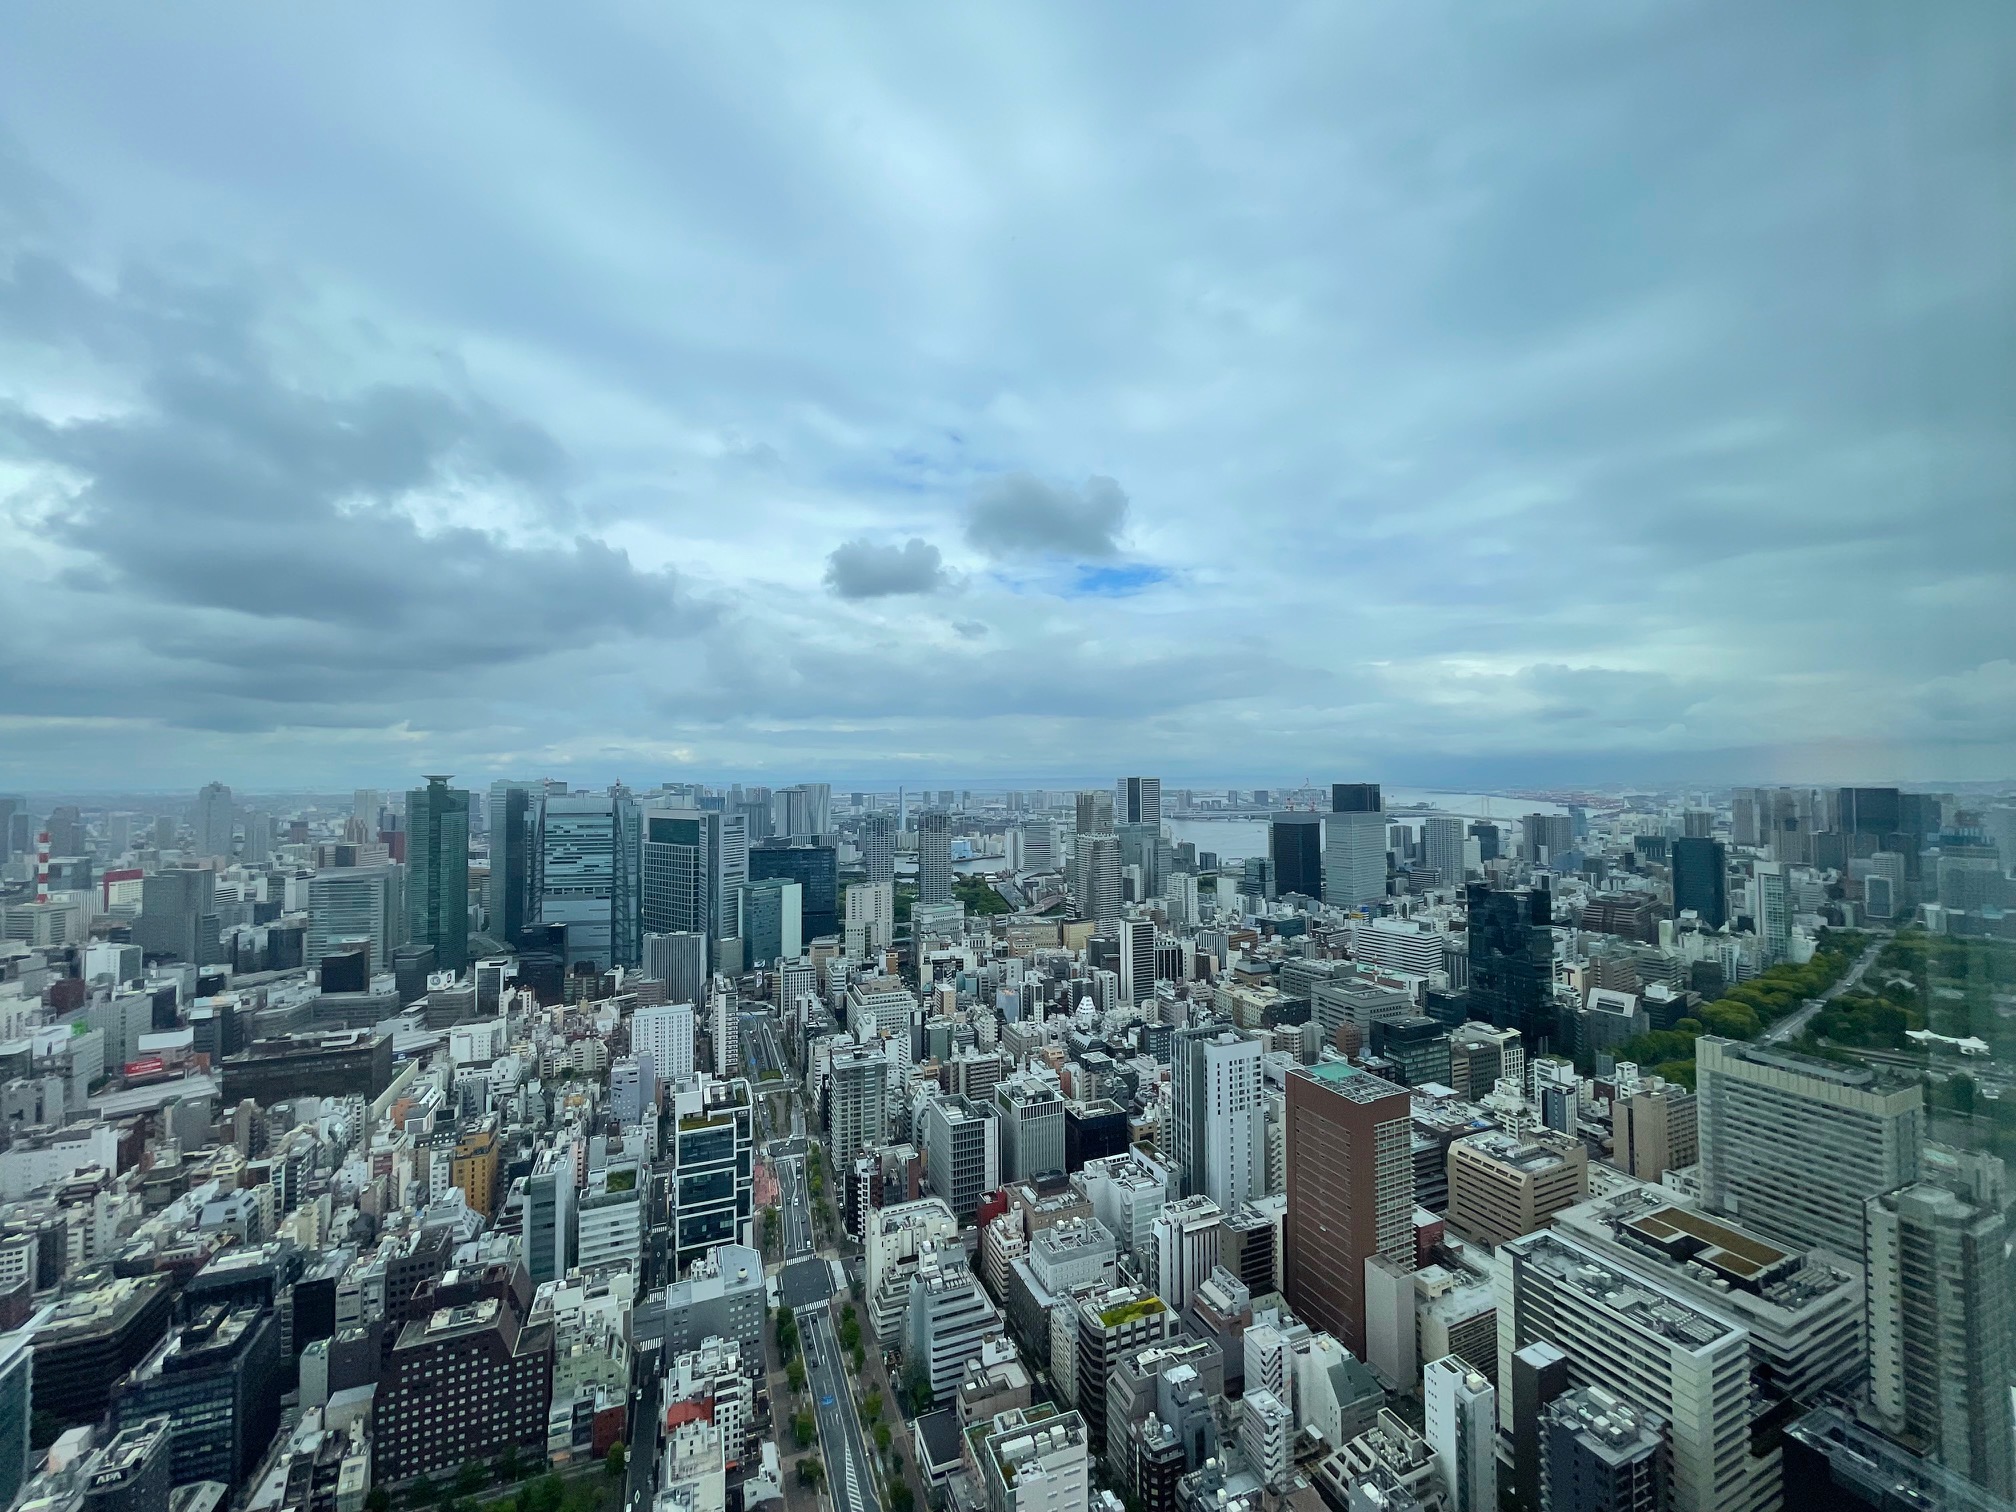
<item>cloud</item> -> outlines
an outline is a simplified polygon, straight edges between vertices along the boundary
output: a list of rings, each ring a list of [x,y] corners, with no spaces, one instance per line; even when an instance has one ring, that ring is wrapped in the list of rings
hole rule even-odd
[[[996,560],[1050,556],[1107,560],[1120,554],[1119,538],[1127,523],[1129,499],[1112,478],[1091,476],[1081,489],[1049,485],[1026,473],[1012,473],[976,486],[967,511],[966,536],[969,544]]]
[[[829,590],[842,599],[865,599],[889,596],[936,593],[951,585],[938,548],[914,536],[902,546],[884,545],[861,539],[847,541],[828,554],[824,580]]]

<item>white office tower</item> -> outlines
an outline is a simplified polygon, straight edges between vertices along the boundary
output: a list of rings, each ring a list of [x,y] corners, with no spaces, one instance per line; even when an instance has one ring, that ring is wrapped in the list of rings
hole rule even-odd
[[[1859,1262],[1865,1258],[1864,1205],[1869,1198],[1917,1180],[1925,1117],[1922,1090],[1914,1079],[1705,1035],[1697,1041],[1697,1110],[1703,1204],[1733,1217],[1770,1239],[1799,1249],[1822,1248]]]
[[[1251,1469],[1266,1487],[1285,1488],[1292,1467],[1295,1430],[1294,1416],[1286,1404],[1272,1391],[1264,1387],[1256,1389],[1248,1385],[1240,1407],[1239,1443]]]
[[[1351,924],[1351,951],[1355,960],[1393,970],[1424,976],[1445,969],[1445,952],[1450,938],[1419,919],[1354,920]]]
[[[955,1240],[934,1242],[921,1250],[909,1295],[907,1358],[924,1370],[935,1400],[944,1401],[955,1391],[969,1361],[980,1357],[985,1339],[1001,1331],[1001,1316],[972,1271],[963,1247]]]
[[[262,866],[270,860],[272,849],[272,819],[270,815],[258,810],[247,810],[243,817],[244,837],[241,856],[245,865]]]
[[[1139,1261],[1153,1255],[1153,1221],[1166,1205],[1170,1194],[1169,1172],[1160,1163],[1134,1150],[1123,1154],[1087,1160],[1079,1179],[1088,1201],[1092,1204],[1095,1217],[1114,1235],[1122,1247]]]
[[[644,1230],[643,1186],[637,1161],[625,1161],[590,1171],[586,1190],[580,1195],[577,1222],[578,1242],[577,1263],[583,1270],[621,1263],[634,1269],[640,1257]]]
[[[1130,918],[1119,922],[1120,994],[1126,1004],[1137,1006],[1153,995],[1155,978],[1155,955],[1156,935],[1153,920]]]
[[[894,887],[891,883],[868,882],[850,885],[846,892],[843,933],[845,954],[852,960],[858,961],[887,950],[894,941]]]
[[[1780,1451],[1752,1455],[1751,1434],[1757,1419],[1774,1405],[1751,1387],[1752,1348],[1748,1330],[1693,1303],[1651,1275],[1551,1231],[1543,1230],[1503,1244],[1496,1255],[1499,1381],[1512,1381],[1514,1354],[1537,1341],[1552,1344],[1566,1356],[1572,1382],[1600,1386],[1641,1411],[1656,1413],[1669,1423],[1671,1512],[1763,1512],[1780,1504]],[[1499,1397],[1500,1430],[1514,1431],[1510,1391]]]
[[[1114,821],[1118,824],[1160,825],[1162,818],[1161,784],[1159,778],[1145,777],[1122,777],[1116,783]]]
[[[1172,1126],[1184,1193],[1207,1196],[1224,1212],[1235,1212],[1267,1190],[1265,1101],[1261,1041],[1226,1025],[1214,1024],[1177,1031],[1172,1049]]]
[[[1079,836],[1077,864],[1078,879],[1077,898],[1079,915],[1105,927],[1120,920],[1123,904],[1122,873],[1120,842],[1117,836],[1104,833],[1090,833]]]
[[[197,795],[191,819],[198,855],[229,859],[233,848],[232,839],[236,812],[231,788],[223,784],[214,782],[205,786]],[[375,809],[369,820],[375,827],[376,817]],[[371,839],[376,839],[375,828]]]
[[[1465,823],[1459,817],[1431,816],[1424,823],[1424,857],[1427,864],[1438,872],[1440,887],[1461,889],[1465,880]]]
[[[1349,909],[1370,904],[1386,896],[1387,827],[1378,784],[1333,784],[1332,812],[1325,816],[1325,848],[1323,878],[1324,903]]]
[[[864,1217],[865,1278],[870,1316],[877,1339],[889,1347],[897,1344],[907,1316],[909,1293],[922,1251],[939,1241],[956,1242],[960,1225],[945,1202],[934,1196],[881,1208]]]
[[[1199,1195],[1169,1204],[1153,1221],[1158,1296],[1179,1314],[1219,1262],[1223,1211],[1210,1198]]]
[[[654,1103],[659,1085],[681,1086],[695,1075],[695,1004],[687,1002],[641,1007],[634,1012],[631,1023],[632,1050],[644,1074],[643,1087],[645,1102]]]
[[[1165,905],[1172,928],[1179,930],[1195,927],[1201,920],[1198,878],[1192,873],[1172,873],[1165,887]]]
[[[709,1003],[710,1033],[716,1073],[723,1076],[737,1074],[741,1068],[739,1036],[740,1014],[739,994],[733,984],[725,979],[717,979],[710,990]]]
[[[1054,828],[1048,819],[1030,819],[1020,827],[1021,841],[1020,870],[1042,872],[1056,869],[1061,861],[1055,842]]]
[[[828,1072],[829,1139],[834,1170],[843,1173],[861,1151],[881,1144],[886,1139],[888,1119],[888,1062],[878,1043],[865,1044],[849,1041],[833,1052]]]
[[[1767,965],[1787,960],[1790,950],[1793,903],[1786,864],[1775,862],[1758,862],[1755,869],[1757,920],[1757,932],[1763,946]]]
[[[2002,1163],[1994,1157],[1954,1152],[1930,1145],[1925,1152],[1926,1180],[1868,1200],[1868,1305],[1871,1401],[1893,1428],[1928,1442],[1939,1462],[2006,1500],[2012,1495],[2012,1451],[2009,1395],[2012,1291],[2016,1286],[2007,1252],[2006,1194]]]
[[[1497,1429],[1496,1394],[1490,1382],[1461,1356],[1451,1355],[1431,1361],[1424,1370],[1425,1436],[1435,1457],[1436,1467],[1451,1495],[1449,1512],[1496,1512],[1498,1505],[1495,1446]]]

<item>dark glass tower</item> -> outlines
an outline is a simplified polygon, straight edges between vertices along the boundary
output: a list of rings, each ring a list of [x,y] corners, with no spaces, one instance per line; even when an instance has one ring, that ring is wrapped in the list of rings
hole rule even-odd
[[[1692,908],[1709,928],[1719,929],[1727,923],[1726,852],[1722,843],[1706,838],[1687,837],[1672,841],[1671,862],[1675,915]]]
[[[429,775],[426,788],[409,791],[407,800],[408,932],[411,942],[432,947],[437,969],[465,973],[469,963],[468,940],[469,879],[468,872],[469,792],[448,787],[449,777]]]
[[[1519,1030],[1530,1055],[1544,1052],[1557,1035],[1556,1017],[1551,999],[1552,957],[1551,896],[1546,890],[1496,891],[1480,883],[1467,887],[1471,1018]]]
[[[749,848],[749,879],[753,882],[774,878],[797,882],[802,888],[802,931],[805,942],[839,933],[839,895],[836,845],[828,841],[790,841],[774,839]]]
[[[1273,867],[1276,897],[1293,892],[1315,899],[1322,899],[1322,861],[1323,839],[1322,816],[1314,812],[1278,812],[1271,817],[1269,833],[1270,859]]]

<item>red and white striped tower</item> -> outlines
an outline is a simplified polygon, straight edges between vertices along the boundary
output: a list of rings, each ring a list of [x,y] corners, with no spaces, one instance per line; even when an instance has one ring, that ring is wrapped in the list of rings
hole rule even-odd
[[[37,843],[36,889],[37,903],[46,904],[50,901],[49,885],[50,835],[46,829],[39,833]]]

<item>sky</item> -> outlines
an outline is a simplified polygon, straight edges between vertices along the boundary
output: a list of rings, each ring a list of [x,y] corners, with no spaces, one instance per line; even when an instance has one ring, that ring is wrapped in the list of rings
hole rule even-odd
[[[17,9],[0,52],[0,787],[402,786],[422,772],[628,781],[1272,776],[1441,784],[1984,779],[2016,775],[2016,175],[2016,9],[2000,3],[1496,4],[795,6],[135,4]]]

